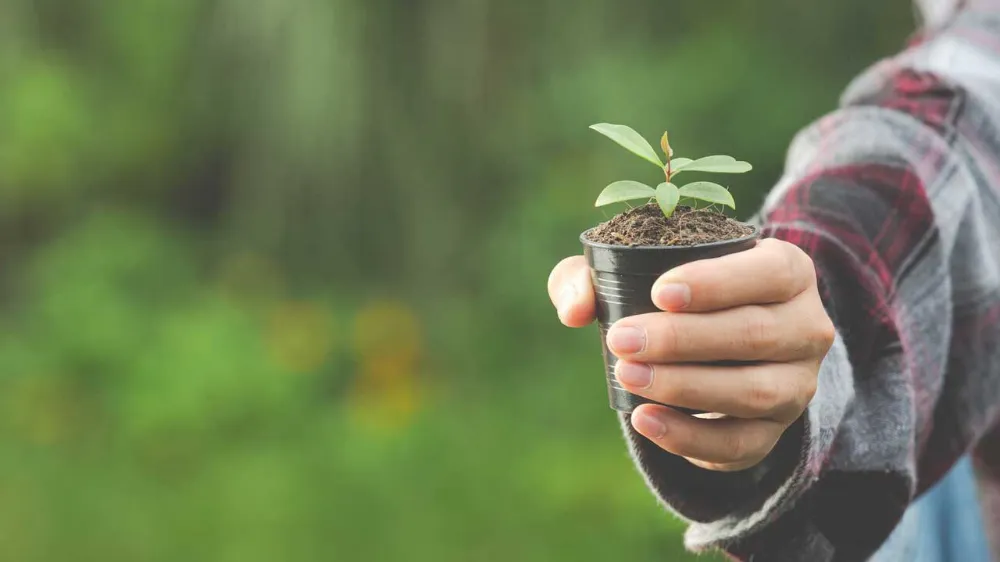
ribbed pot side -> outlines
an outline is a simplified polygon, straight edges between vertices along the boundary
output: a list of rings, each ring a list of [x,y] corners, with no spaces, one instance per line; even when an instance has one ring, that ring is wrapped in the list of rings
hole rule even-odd
[[[596,297],[596,313],[600,332],[609,402],[612,409],[630,414],[638,405],[652,401],[628,392],[620,386],[614,375],[617,358],[609,350],[606,338],[609,327],[615,322],[625,317],[659,311],[652,301],[651,290],[654,283],[662,274],[676,267],[689,262],[717,257],[754,248],[760,232],[755,226],[753,233],[742,238],[692,246],[630,246],[596,243],[587,238],[589,230],[583,233],[580,238],[589,264]]]

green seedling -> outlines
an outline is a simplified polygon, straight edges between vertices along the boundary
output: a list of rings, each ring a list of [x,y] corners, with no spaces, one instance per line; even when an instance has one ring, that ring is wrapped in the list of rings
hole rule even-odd
[[[727,188],[713,182],[703,181],[692,182],[679,187],[672,182],[675,175],[684,172],[703,172],[733,174],[749,172],[753,167],[748,163],[725,155],[716,155],[695,159],[674,157],[665,131],[660,142],[666,161],[665,165],[654,148],[638,133],[628,126],[602,123],[589,127],[604,135],[635,154],[661,168],[667,179],[654,188],[640,182],[628,180],[614,182],[606,187],[598,197],[595,206],[602,206],[614,203],[638,199],[655,200],[668,218],[673,214],[681,198],[696,200],[723,205],[735,209],[735,202]]]

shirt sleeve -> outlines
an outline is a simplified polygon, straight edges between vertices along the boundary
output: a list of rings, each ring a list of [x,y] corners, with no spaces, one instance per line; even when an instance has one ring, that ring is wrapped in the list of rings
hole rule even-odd
[[[651,489],[665,506],[690,523],[684,540],[690,549],[722,548],[738,560],[864,560],[889,536],[912,500],[940,478],[996,422],[1000,390],[1000,248],[1000,85],[953,80],[901,62],[879,67],[879,79],[854,85],[843,108],[798,134],[789,152],[785,173],[758,217],[767,236],[783,239],[804,249],[815,262],[824,303],[839,332],[833,347],[821,366],[817,394],[805,413],[762,465],[741,473],[712,473],[663,451],[632,430],[626,415],[620,417],[632,456]]]

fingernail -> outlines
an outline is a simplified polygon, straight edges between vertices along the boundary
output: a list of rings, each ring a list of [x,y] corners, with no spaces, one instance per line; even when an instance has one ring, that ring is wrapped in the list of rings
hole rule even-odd
[[[645,346],[646,340],[645,332],[638,328],[630,326],[613,326],[607,336],[608,345],[615,354],[630,354],[639,352],[643,350]]]
[[[680,310],[689,306],[691,301],[691,292],[688,285],[681,283],[666,283],[668,284],[659,285],[655,290],[654,300],[661,306],[671,310]]]
[[[639,410],[632,414],[631,422],[636,431],[649,438],[654,439],[662,437],[666,432],[666,424],[658,417],[649,413],[645,410]]]
[[[653,371],[650,365],[623,362],[619,362],[616,366],[616,378],[623,384],[633,387],[643,389],[647,388],[652,385],[653,375]]]
[[[560,318],[565,320],[570,310],[575,303],[577,294],[576,286],[568,284],[561,289],[558,298],[557,312]]]

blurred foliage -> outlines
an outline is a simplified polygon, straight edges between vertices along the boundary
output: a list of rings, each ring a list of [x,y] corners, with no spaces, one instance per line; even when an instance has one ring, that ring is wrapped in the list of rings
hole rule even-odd
[[[585,128],[598,121],[633,123],[649,138],[666,128],[691,153],[734,153],[755,163],[755,172],[733,184],[738,208],[751,211],[780,172],[783,150],[794,131],[832,107],[849,77],[902,43],[911,24],[907,3],[719,0],[710,4],[631,0],[588,3],[415,0],[171,0],[1,0],[0,5],[0,498],[0,559],[24,561],[523,560],[684,560],[679,523],[656,506],[631,467],[604,395],[596,333],[560,330],[543,293],[547,271],[561,256],[578,252],[577,233],[605,216],[590,205],[601,186],[635,172],[633,157],[608,148]]]

